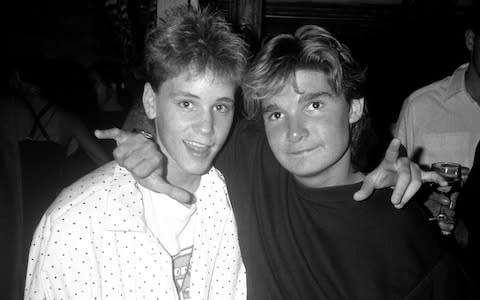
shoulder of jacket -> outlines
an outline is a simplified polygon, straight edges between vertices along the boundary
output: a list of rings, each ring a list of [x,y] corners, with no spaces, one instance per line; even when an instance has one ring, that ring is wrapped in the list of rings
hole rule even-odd
[[[219,180],[223,183],[225,183],[225,179],[223,173],[219,170],[213,166],[212,167],[208,173],[207,172],[207,176],[209,176],[213,179],[211,180]]]
[[[116,190],[116,185],[124,186],[127,181],[131,183],[132,189],[134,188],[134,181],[133,177],[116,163],[110,162],[97,169],[81,178],[71,185],[62,190],[62,191],[46,211],[46,215],[54,221],[60,217],[72,211],[83,210],[93,207],[105,207],[108,198],[115,194]]]

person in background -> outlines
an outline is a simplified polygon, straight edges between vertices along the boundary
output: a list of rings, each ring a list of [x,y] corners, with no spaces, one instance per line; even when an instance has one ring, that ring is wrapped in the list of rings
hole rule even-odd
[[[132,101],[131,97],[126,89],[119,64],[112,61],[102,60],[91,65],[88,70],[88,76],[95,92],[96,100],[98,107],[98,114],[93,127],[99,129],[105,129],[115,127],[122,128]],[[102,146],[108,153],[112,152],[116,145],[114,141],[100,140]]]
[[[435,162],[454,162],[462,165],[462,172],[463,182],[468,176],[468,170],[472,167],[474,158],[475,148],[480,139],[480,20],[477,7],[473,11],[470,15],[468,27],[465,33],[465,44],[469,54],[469,62],[459,67],[452,75],[418,90],[411,94],[404,102],[394,130],[394,136],[401,140],[402,144],[406,147],[409,157],[427,169]],[[453,232],[458,243],[461,247],[465,246],[468,229],[464,224],[461,216],[454,221],[450,219],[455,216],[455,205],[458,193],[452,194],[450,199],[435,190],[425,191],[430,194],[425,204],[432,211],[434,216],[438,215],[439,208],[437,204],[441,201],[450,208],[445,210],[450,220],[440,220],[439,225],[445,233]],[[473,201],[463,197],[461,201]],[[449,205],[452,200],[454,204]]]
[[[413,93],[405,100],[397,121],[394,132],[394,136],[400,139],[402,143],[406,148],[410,158],[429,168],[432,163],[441,161],[458,163],[467,168],[472,168],[475,147],[480,139],[480,19],[477,14],[472,14],[470,25],[465,32],[465,44],[469,54],[469,63],[460,66],[452,75],[418,90]]]
[[[49,89],[45,87],[52,84],[46,84],[42,77],[42,68],[48,67],[48,63],[44,65],[41,63],[26,67],[20,67],[15,70],[11,79],[12,91],[12,95],[15,99],[13,107],[10,107],[17,117],[17,122],[15,131],[18,141],[30,140],[35,141],[48,141],[59,145],[65,149],[64,156],[67,157],[80,148],[86,153],[93,163],[100,166],[109,161],[109,155],[101,149],[98,142],[88,130],[86,125],[73,111],[69,111],[61,108],[51,99],[51,95]]]
[[[171,10],[153,31],[147,36],[145,57],[147,77],[142,98],[146,116],[154,122],[157,132],[155,143],[169,158],[165,165],[168,180],[194,195],[197,202],[186,207],[164,193],[155,193],[140,186],[128,172],[114,162],[105,165],[65,189],[45,213],[32,240],[26,277],[25,299],[107,299],[246,299],[245,271],[238,243],[236,226],[223,176],[211,163],[227,138],[233,117],[234,95],[242,77],[246,63],[246,47],[242,39],[232,33],[224,18],[208,10],[195,10],[182,6]]]
[[[130,97],[125,89],[125,84],[122,78],[120,67],[115,62],[105,61],[98,61],[90,66],[88,74],[90,81],[94,88],[98,107],[100,111],[99,121],[100,123],[96,128],[100,128],[122,127],[128,110],[130,106],[131,101]]]
[[[293,35],[282,34],[273,38],[263,46],[246,75],[243,84],[246,111],[252,120],[243,120],[238,123],[223,150],[216,159],[216,164],[225,176],[238,226],[240,245],[247,272],[248,299],[390,299],[401,298],[424,299],[445,299],[468,297],[470,292],[469,280],[465,275],[459,262],[443,246],[435,226],[417,203],[410,203],[400,210],[393,210],[388,203],[394,193],[387,187],[376,191],[364,202],[352,201],[356,192],[367,182],[367,177],[358,169],[357,162],[361,160],[362,153],[358,151],[368,119],[363,94],[364,72],[354,60],[349,49],[338,41],[326,30],[317,26],[303,26]],[[162,168],[158,157],[161,153],[142,150],[145,143],[134,145],[136,137],[130,137],[114,151],[116,158],[130,170]],[[395,140],[385,160],[397,160],[399,142]],[[157,188],[152,182],[142,181],[151,188]],[[123,136],[112,130],[111,135]],[[405,193],[415,193],[415,187]]]
[[[15,68],[11,80],[11,91],[10,100],[3,103],[4,112],[15,116],[15,123],[13,127],[8,129],[10,133],[19,144],[19,152],[22,163],[22,179],[25,219],[27,231],[26,238],[30,238],[36,225],[39,221],[42,213],[61,189],[68,184],[67,174],[76,172],[67,167],[67,160],[79,150],[83,150],[93,164],[97,167],[102,165],[111,160],[108,152],[104,151],[98,142],[82,120],[75,113],[63,109],[53,102],[43,75],[43,68],[49,65],[39,61]]]

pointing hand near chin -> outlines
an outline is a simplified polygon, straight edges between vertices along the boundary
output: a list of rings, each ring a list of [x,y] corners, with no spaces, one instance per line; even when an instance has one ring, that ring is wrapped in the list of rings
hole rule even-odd
[[[157,145],[153,140],[153,136],[145,132],[137,133],[132,133],[115,128],[104,130],[95,130],[95,136],[100,139],[113,139],[117,142],[117,146],[113,153],[116,162],[121,166],[125,168],[131,173],[138,183],[146,188],[156,192],[165,194],[183,204],[187,206],[191,205],[194,201],[194,195],[179,187],[171,184],[165,179],[165,171],[167,159],[160,150]]]

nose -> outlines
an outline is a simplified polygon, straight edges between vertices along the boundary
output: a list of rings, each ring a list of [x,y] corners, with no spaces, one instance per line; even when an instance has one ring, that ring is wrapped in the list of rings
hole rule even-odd
[[[209,135],[213,133],[214,131],[214,117],[212,112],[210,111],[206,111],[201,113],[198,120],[195,125],[195,128],[197,132],[203,135]]]
[[[302,140],[308,136],[308,131],[303,122],[300,118],[291,118],[288,123],[288,130],[287,137],[289,141],[294,143]]]

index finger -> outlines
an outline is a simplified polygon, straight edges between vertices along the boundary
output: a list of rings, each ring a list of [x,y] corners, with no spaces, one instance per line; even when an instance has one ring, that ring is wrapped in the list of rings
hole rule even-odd
[[[127,138],[129,134],[125,131],[121,130],[117,128],[110,128],[112,129],[99,130],[95,130],[94,134],[97,138],[102,139],[114,139],[117,143],[118,144],[123,143]]]
[[[95,130],[94,133],[97,138],[102,139],[114,139],[120,136],[121,131],[117,128],[109,128],[111,129],[98,130],[100,129]]]
[[[412,163],[411,165],[410,163],[410,182],[407,186],[407,188],[400,202],[394,207],[398,208],[402,208],[415,194],[420,188],[422,184],[421,178],[420,169],[418,165]]]
[[[386,151],[385,157],[384,161],[389,162],[387,163],[395,164],[395,163],[399,156],[399,152],[400,146],[401,143],[399,139],[395,138],[390,142],[390,143]]]
[[[400,205],[402,199],[408,187],[411,180],[411,172],[408,159],[404,158],[401,158],[397,160],[398,166],[398,178],[394,190],[392,194],[391,199],[392,204],[396,205]]]

